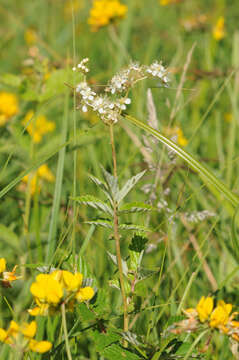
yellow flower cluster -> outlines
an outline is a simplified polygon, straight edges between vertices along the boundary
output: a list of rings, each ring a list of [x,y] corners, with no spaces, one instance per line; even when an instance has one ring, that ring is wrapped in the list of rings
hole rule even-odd
[[[37,329],[37,325],[35,321],[33,321],[30,323],[24,323],[20,327],[15,321],[11,321],[8,329],[6,330],[0,328],[0,341],[10,345],[15,345],[18,349],[18,346],[21,347],[21,351],[25,352],[30,350],[34,352],[40,353],[44,353],[50,350],[52,346],[51,342],[45,341],[36,341],[34,338],[36,334]]]
[[[218,41],[222,40],[225,36],[225,22],[224,17],[220,16],[217,21],[216,24],[213,29],[213,35],[214,39]]]
[[[96,31],[101,27],[108,25],[109,23],[113,21],[124,17],[127,11],[127,6],[123,4],[121,4],[119,0],[94,0],[93,5],[93,6],[90,11],[90,15],[88,19],[88,23],[91,27],[92,31]]]
[[[216,328],[222,332],[222,333],[226,334],[235,340],[239,341],[239,321],[234,320],[235,316],[239,314],[236,312],[231,313],[232,311],[232,304],[227,304],[222,300],[218,301],[217,305],[214,309],[214,302],[212,297],[205,297],[203,296],[200,300],[195,309],[192,308],[185,310],[185,313],[188,318],[191,319],[191,325],[194,321],[194,330],[198,327],[196,326],[198,317],[200,323],[205,323],[211,328]]]
[[[8,288],[6,287],[11,287],[11,282],[16,280],[20,278],[18,275],[18,278],[15,274],[17,266],[16,264],[13,269],[13,270],[9,272],[4,270],[6,270],[6,262],[5,258],[0,258],[0,279],[2,286]]]
[[[76,302],[82,302],[90,299],[94,296],[94,292],[93,288],[89,287],[82,287],[83,275],[80,273],[72,273],[68,271],[64,270],[56,270],[49,274],[40,274],[36,277],[36,281],[31,285],[30,290],[32,294],[37,305],[35,308],[28,310],[32,316],[43,315],[50,315],[54,314],[59,311],[62,303],[64,303],[67,310],[72,311]]]
[[[47,119],[44,115],[40,115],[36,116],[36,119],[33,119],[34,115],[34,110],[29,110],[31,111],[28,111],[25,117],[22,122],[22,124],[27,127],[26,128],[29,134],[33,139],[34,144],[35,143],[39,143],[41,142],[43,137],[45,133],[52,132],[55,128],[55,123],[47,120]]]
[[[4,126],[8,120],[19,112],[18,100],[15,94],[7,92],[0,92],[0,126]]]
[[[34,175],[27,175],[23,177],[22,182],[26,184],[28,183],[29,177],[30,176],[30,191],[32,195],[37,191],[39,192],[41,188],[42,182],[44,180],[50,182],[54,182],[55,178],[53,174],[49,168],[46,164],[42,164],[38,169],[34,174]],[[20,190],[25,190],[25,186],[20,186]]]

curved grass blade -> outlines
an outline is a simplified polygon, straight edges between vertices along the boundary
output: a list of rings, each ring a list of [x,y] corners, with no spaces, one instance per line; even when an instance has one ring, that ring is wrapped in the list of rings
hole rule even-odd
[[[125,120],[126,119],[138,127],[144,130],[158,139],[162,143],[177,154],[181,158],[196,172],[197,172],[208,187],[210,191],[212,186],[215,189],[225,197],[235,209],[239,205],[239,199],[237,195],[233,193],[230,189],[228,189],[226,185],[218,179],[208,170],[183,149],[182,149],[175,143],[164,136],[158,131],[148,125],[143,123],[137,119],[129,115],[124,115]]]

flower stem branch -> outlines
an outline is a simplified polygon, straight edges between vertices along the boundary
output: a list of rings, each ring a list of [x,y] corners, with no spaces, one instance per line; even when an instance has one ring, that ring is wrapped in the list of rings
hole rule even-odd
[[[66,348],[67,358],[68,360],[72,360],[72,356],[71,355],[69,342],[67,329],[66,318],[65,303],[63,302],[61,306],[62,318],[62,322],[64,334]]]
[[[120,245],[120,240],[118,224],[118,217],[117,213],[118,209],[118,205],[117,203],[113,198],[114,216],[114,235],[116,247],[116,254],[119,272],[119,276],[121,292],[122,296],[124,312],[124,331],[127,332],[128,330],[128,317],[127,300],[126,291],[125,293],[124,278],[123,271],[121,254]],[[111,124],[110,127],[110,138],[112,150],[113,163],[114,173],[114,177],[117,178],[117,164],[116,159],[115,144],[114,139],[113,124]]]

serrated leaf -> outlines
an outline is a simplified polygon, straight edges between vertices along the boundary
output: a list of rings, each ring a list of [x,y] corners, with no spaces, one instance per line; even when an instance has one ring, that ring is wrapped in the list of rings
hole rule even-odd
[[[113,203],[113,201],[106,184],[100,180],[96,177],[92,175],[89,175],[89,177],[103,192],[110,201],[112,205]]]
[[[97,352],[101,352],[102,351],[108,346],[115,342],[117,342],[120,340],[121,336],[115,332],[111,330],[107,330],[107,333],[100,333],[100,332],[96,330],[91,332],[91,335],[95,343],[95,347]]]
[[[97,226],[100,226],[106,228],[113,229],[113,222],[109,220],[105,219],[95,219],[97,220],[87,221],[85,223]]]
[[[123,205],[119,208],[119,214],[129,213],[144,212],[148,211],[153,210],[153,207],[151,205],[143,203],[144,202],[130,202],[132,203],[127,203]]]
[[[110,192],[113,199],[116,199],[117,195],[119,191],[118,184],[118,179],[111,174],[102,167],[104,166],[101,166],[101,167],[103,174],[105,180],[108,186],[108,188]]]
[[[116,194],[115,199],[117,202],[119,204],[131,190],[142,177],[145,174],[146,170],[143,171],[134,176],[126,182],[122,189]]]
[[[112,344],[104,349],[100,354],[109,360],[138,360],[142,359],[142,358],[135,354],[125,349],[118,345],[114,344]]]
[[[102,200],[91,195],[83,195],[85,196],[72,197],[71,199],[78,202],[78,203],[90,206],[94,208],[104,212],[112,216],[113,218],[113,210],[103,201]]]
[[[133,230],[141,232],[149,232],[153,231],[151,229],[146,227],[142,225],[132,224],[120,224],[119,227],[120,230]]]
[[[128,274],[128,269],[127,262],[125,260],[121,259],[123,272],[126,277]],[[109,252],[108,250],[107,253],[112,261],[116,266],[118,266],[117,257]]]
[[[82,303],[77,306],[77,311],[79,318],[80,316],[81,321],[86,321],[86,322],[90,321],[94,321],[96,318],[93,312],[89,310],[85,303]]]
[[[95,298],[93,300],[93,304],[92,304],[94,312],[97,316],[98,317],[99,317],[103,316],[105,318],[108,311],[109,313],[109,293],[104,289],[99,289],[97,293]],[[111,307],[110,305],[110,314],[111,312]]]

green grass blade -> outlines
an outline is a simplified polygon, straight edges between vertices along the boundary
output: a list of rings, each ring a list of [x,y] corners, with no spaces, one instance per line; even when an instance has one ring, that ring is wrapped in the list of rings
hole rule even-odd
[[[193,170],[199,174],[202,179],[209,188],[209,189],[214,188],[225,197],[235,209],[239,204],[239,200],[238,196],[231,191],[225,184],[218,179],[208,170],[201,163],[196,160],[189,154],[172,141],[167,138],[158,131],[148,125],[145,124],[133,117],[128,115],[126,115],[123,117],[138,127],[144,130],[158,139],[162,143],[172,150],[190,166]]]
[[[59,152],[56,179],[54,194],[53,204],[52,209],[50,224],[48,236],[48,243],[46,257],[46,263],[48,264],[51,260],[55,250],[56,244],[56,239],[57,219],[59,211],[62,186],[63,178],[65,155],[66,148],[64,146]],[[67,119],[68,121],[69,95],[68,90],[65,96],[65,103],[63,119],[62,130],[62,143],[66,142],[68,124]]]

